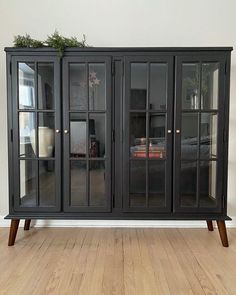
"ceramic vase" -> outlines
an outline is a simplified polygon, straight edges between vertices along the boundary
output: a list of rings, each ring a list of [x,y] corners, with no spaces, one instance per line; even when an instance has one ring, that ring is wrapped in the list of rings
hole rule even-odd
[[[54,135],[53,130],[48,127],[44,126],[39,126],[38,129],[38,150],[39,148],[38,155],[40,157],[51,157],[52,155],[53,150],[54,146]],[[35,130],[34,128],[31,132],[31,137],[30,135],[31,143],[32,147],[35,154],[36,154],[36,149]]]

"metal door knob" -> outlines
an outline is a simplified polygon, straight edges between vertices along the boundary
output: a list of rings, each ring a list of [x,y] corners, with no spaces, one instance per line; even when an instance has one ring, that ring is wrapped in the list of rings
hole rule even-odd
[[[180,133],[180,130],[178,129],[177,128],[176,133]]]
[[[167,133],[168,131],[169,135],[172,131],[173,130],[168,129]]]
[[[65,129],[64,132],[66,134],[70,133],[69,132],[69,130]]]
[[[55,132],[57,133],[60,133],[60,130],[58,129],[57,128]]]

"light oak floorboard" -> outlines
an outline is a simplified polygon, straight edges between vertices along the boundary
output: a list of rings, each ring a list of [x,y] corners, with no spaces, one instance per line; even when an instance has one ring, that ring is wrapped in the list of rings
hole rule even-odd
[[[236,229],[228,229],[229,248],[222,247],[219,236],[218,231],[210,232],[205,229],[199,229],[115,228],[31,228],[29,232],[19,228],[15,246],[8,248],[7,243],[9,229],[0,227],[0,295],[44,295],[50,294],[62,295],[66,294],[93,295],[163,295],[194,294],[199,295],[203,294],[236,295]]]

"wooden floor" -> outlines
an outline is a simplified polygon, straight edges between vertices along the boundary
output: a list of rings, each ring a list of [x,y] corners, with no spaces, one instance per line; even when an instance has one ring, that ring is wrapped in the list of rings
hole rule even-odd
[[[0,295],[7,294],[17,295],[50,294],[64,294],[69,295],[77,294],[94,295],[105,294],[109,295],[118,294],[150,295],[181,294],[231,294],[236,295],[236,229],[228,229],[230,248],[222,247],[217,230],[210,232],[205,229],[137,229],[87,228],[33,228],[28,232],[24,232],[22,228],[19,229],[15,246],[7,247],[8,228],[0,228]]]

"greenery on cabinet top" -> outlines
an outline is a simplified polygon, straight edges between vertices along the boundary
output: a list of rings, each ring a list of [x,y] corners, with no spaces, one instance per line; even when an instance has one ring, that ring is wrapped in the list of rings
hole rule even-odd
[[[66,47],[88,47],[88,45],[86,42],[86,37],[84,34],[82,40],[80,41],[75,37],[68,38],[61,35],[60,35],[58,31],[56,30],[53,34],[49,35],[45,41],[42,41],[31,38],[31,36],[27,34],[25,36],[19,35],[15,36],[14,41],[14,46],[24,48],[24,47],[31,48],[51,47],[56,49],[58,52],[60,56],[62,56]]]

